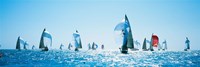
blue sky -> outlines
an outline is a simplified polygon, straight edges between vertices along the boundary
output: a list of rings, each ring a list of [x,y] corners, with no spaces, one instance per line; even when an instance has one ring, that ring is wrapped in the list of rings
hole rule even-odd
[[[142,44],[145,37],[150,40],[151,34],[154,33],[158,35],[161,43],[166,39],[167,41],[169,50],[183,50],[184,48],[185,37],[187,36],[191,42],[191,49],[196,50],[200,49],[200,43],[199,45],[200,36],[200,32],[199,28],[200,24],[200,1],[196,0],[150,0],[152,1],[146,0],[121,0],[113,1],[115,0],[106,1],[102,0],[96,1],[88,0],[84,1],[74,0],[1,0],[0,3],[0,43],[3,49],[14,49],[16,45],[17,36],[21,36],[25,40],[29,41],[30,47],[34,44],[37,48],[39,46],[39,42],[43,29],[45,28],[52,34],[53,40],[53,47],[58,49],[60,44],[62,43],[66,46],[72,39],[72,33],[77,29],[81,36],[83,44],[83,49],[87,49],[87,44],[92,42],[96,42],[98,44],[105,44],[105,49],[118,49],[117,45],[115,44],[114,33],[113,28],[123,19],[125,14],[127,14],[129,20],[131,25],[134,40],[138,40]]]

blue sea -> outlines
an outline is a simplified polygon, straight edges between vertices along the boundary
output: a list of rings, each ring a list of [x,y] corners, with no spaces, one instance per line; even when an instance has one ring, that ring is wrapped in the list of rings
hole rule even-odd
[[[0,58],[0,66],[6,66],[4,67],[11,66],[35,66],[33,67],[42,66],[69,66],[84,67],[103,66],[101,67],[112,66],[121,66],[125,67],[134,66],[146,66],[161,67],[170,66],[168,67],[175,66],[185,66],[194,67],[192,66],[199,67],[200,65],[200,50],[186,51],[152,51],[154,52],[146,51],[129,51],[129,53],[127,54],[122,54],[118,51],[106,51],[102,50],[96,51],[97,50],[91,51],[93,50],[85,51],[78,51],[78,52],[67,50],[52,50],[44,52],[45,51],[35,50],[20,50],[22,51],[14,50],[2,49],[1,48],[0,53],[2,55]]]

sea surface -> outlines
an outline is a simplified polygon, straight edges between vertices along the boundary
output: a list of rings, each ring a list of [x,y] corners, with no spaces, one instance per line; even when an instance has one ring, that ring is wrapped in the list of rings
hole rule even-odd
[[[129,53],[127,54],[122,54],[118,51],[106,51],[102,50],[96,51],[97,50],[82,51],[74,52],[76,51],[64,50],[52,50],[44,52],[45,51],[35,50],[20,50],[22,51],[14,50],[2,49],[1,48],[0,53],[2,55],[0,58],[0,66],[5,66],[5,67],[9,66],[13,67],[18,66],[34,66],[38,67],[43,66],[41,67],[48,66],[69,66],[84,67],[103,66],[103,67],[110,66],[120,66],[124,67],[137,66],[152,66],[154,67],[159,66],[163,67],[168,66],[168,67],[175,66],[181,66],[186,67],[184,66],[195,67],[199,67],[200,65],[200,50],[186,51],[152,51],[154,52],[146,51],[129,51]]]

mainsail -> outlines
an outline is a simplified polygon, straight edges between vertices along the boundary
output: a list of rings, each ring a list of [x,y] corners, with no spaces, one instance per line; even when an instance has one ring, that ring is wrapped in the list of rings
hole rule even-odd
[[[148,50],[146,46],[146,39],[145,37],[142,48],[143,51],[147,51]]]
[[[73,33],[74,42],[75,50],[78,50],[78,48],[82,48],[82,45],[80,36],[77,30],[75,31],[77,32]]]
[[[41,37],[40,42],[39,48],[42,49],[46,47],[47,47],[48,44],[45,44],[44,40],[45,41],[44,37],[45,38],[46,38],[50,40],[50,46],[52,46],[52,38],[51,34],[47,31],[45,30],[47,29],[44,29]]]
[[[121,23],[117,24],[114,30],[115,31],[121,31],[122,35],[123,38],[121,39],[123,40],[121,50],[124,51],[125,51],[125,54],[127,52],[128,48],[133,49],[134,48],[134,44],[133,40],[132,33],[129,21],[126,15],[125,14],[125,18]]]

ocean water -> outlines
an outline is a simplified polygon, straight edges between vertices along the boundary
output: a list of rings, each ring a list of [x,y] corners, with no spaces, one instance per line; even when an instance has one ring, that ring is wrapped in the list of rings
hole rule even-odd
[[[69,66],[86,67],[101,66],[105,67],[106,66],[124,66],[122,67],[131,66],[163,66],[161,67],[170,66],[193,66],[200,66],[200,50],[186,51],[152,51],[154,52],[146,51],[129,51],[129,53],[127,54],[122,54],[118,51],[101,51],[103,50],[95,51],[78,51],[78,52],[66,50],[52,50],[45,52],[37,50],[23,50],[19,51],[15,50],[0,50],[0,54],[2,54],[2,57],[0,57],[0,66],[45,66]]]

